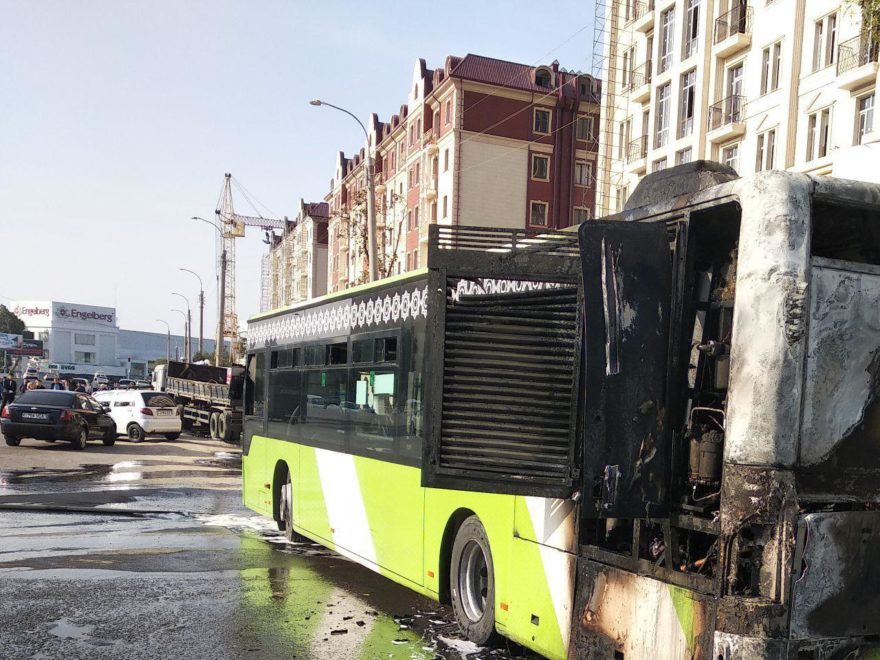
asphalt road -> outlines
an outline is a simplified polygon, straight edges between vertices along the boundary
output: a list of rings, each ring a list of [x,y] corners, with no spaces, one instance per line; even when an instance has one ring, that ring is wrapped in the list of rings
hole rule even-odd
[[[73,451],[68,444],[25,440],[16,449],[0,443],[0,658],[48,658],[330,658],[337,660],[352,658],[492,658],[531,657],[518,648],[481,649],[459,638],[449,610],[315,545],[286,543],[271,522],[243,508],[240,498],[240,454],[235,446],[185,435],[179,441],[149,440],[135,445],[121,439],[112,448],[91,442],[85,451]]]

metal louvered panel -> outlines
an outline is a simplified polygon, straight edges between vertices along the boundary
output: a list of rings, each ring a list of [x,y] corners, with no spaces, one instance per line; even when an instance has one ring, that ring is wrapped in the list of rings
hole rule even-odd
[[[577,400],[575,390],[579,335],[577,318],[578,287],[570,285],[494,294],[462,295],[446,301],[442,404],[437,466],[439,471],[464,477],[527,482],[562,488],[570,486],[573,474],[574,410]]]

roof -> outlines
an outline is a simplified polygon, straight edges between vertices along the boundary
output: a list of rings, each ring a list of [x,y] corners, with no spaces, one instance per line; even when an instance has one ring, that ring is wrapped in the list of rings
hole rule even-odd
[[[546,93],[552,91],[559,83],[549,88],[536,85],[534,81],[534,71],[541,66],[532,66],[478,55],[468,54],[463,58],[449,57],[449,75],[453,77],[500,86],[535,92]],[[564,75],[566,82],[577,75],[570,72],[563,72],[558,70],[558,64],[545,67],[559,75]]]
[[[329,218],[329,204],[326,202],[313,202],[305,204],[305,215],[313,218],[314,219]]]

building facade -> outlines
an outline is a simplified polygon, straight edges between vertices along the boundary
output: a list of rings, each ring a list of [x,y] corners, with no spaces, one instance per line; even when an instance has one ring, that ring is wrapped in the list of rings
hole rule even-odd
[[[880,153],[874,111],[878,82],[878,46],[865,34],[858,3],[846,0],[599,0],[604,7],[605,37],[596,47],[603,49],[603,98],[597,198],[599,214],[621,210],[629,194],[644,174],[696,159],[712,159],[731,166],[743,175],[773,168],[849,177],[880,177]],[[867,170],[860,164],[874,162]]]
[[[269,297],[267,309],[273,309],[293,304],[323,295],[327,292],[328,262],[328,206],[326,202],[307,203],[301,199],[298,213],[294,221],[286,221],[281,236],[274,235],[270,237],[269,264]]]
[[[329,206],[327,291],[337,291],[365,281],[368,274],[366,220],[367,192],[366,171],[374,170],[378,268],[381,277],[416,269],[425,264],[429,224],[441,224],[534,229],[560,229],[593,217],[595,192],[594,175],[598,148],[597,131],[601,83],[590,75],[565,71],[556,63],[535,67],[470,54],[464,57],[447,57],[442,68],[428,69],[424,60],[417,60],[406,102],[386,123],[371,115],[366,145],[350,158],[340,151],[326,200]]]

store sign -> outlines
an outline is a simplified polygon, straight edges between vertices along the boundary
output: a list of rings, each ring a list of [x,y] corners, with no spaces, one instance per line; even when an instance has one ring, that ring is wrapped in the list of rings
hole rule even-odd
[[[45,303],[18,303],[13,309],[14,314],[26,322],[42,319],[47,320],[51,317],[51,309],[49,305]]]
[[[48,371],[51,373],[74,373],[78,371],[77,364],[66,364],[48,363]]]
[[[0,333],[0,350],[6,351],[8,352],[20,348],[23,341],[22,335],[7,333]]]
[[[55,317],[61,320],[82,321],[88,321],[106,324],[113,325],[115,320],[115,310],[108,308],[103,308],[78,305],[71,305],[64,303],[54,303],[54,313]]]
[[[12,349],[8,349],[7,353],[11,355],[38,357],[42,357],[44,354],[44,345],[42,340],[28,339],[23,339],[21,344],[18,348]]]

